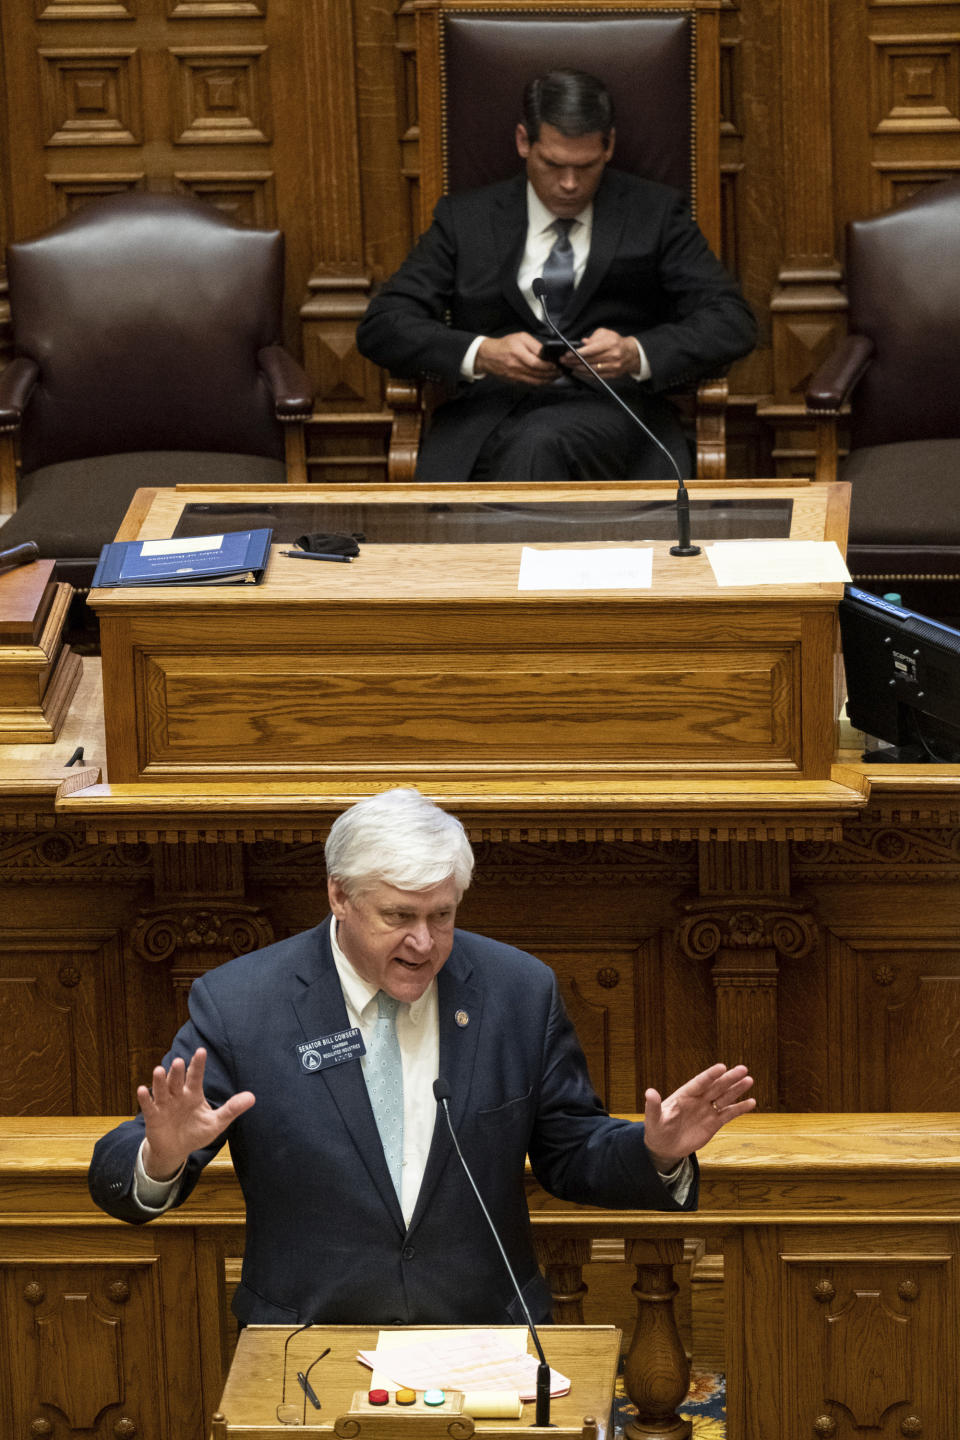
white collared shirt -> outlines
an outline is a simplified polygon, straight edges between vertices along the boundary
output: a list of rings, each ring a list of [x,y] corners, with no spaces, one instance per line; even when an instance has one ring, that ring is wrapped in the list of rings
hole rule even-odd
[[[528,221],[525,247],[517,275],[518,287],[535,315],[543,313],[540,304],[532,292],[533,280],[542,276],[545,263],[558,237],[554,226],[556,218],[541,201],[532,185],[527,183],[527,209]],[[592,237],[593,205],[592,200],[574,219],[568,233],[574,256],[573,284],[575,289],[580,284],[589,256]]]
[[[439,1071],[439,1036],[437,982],[435,977],[424,994],[414,1002],[400,1004],[397,1014],[397,1033],[402,1065],[404,1129],[400,1203],[405,1222],[409,1226],[420,1190],[433,1134],[437,1110],[432,1088]],[[339,946],[335,921],[331,919],[330,931],[331,947],[347,1010],[348,1024],[359,1028],[366,1047],[369,1042],[377,1017],[379,988],[362,978]]]
[[[557,238],[557,233],[553,228],[556,218],[541,201],[532,184],[527,182],[527,236],[517,275],[517,283],[534,316],[541,316],[541,307],[532,290],[533,281],[542,275],[545,262]],[[574,254],[574,289],[580,284],[588,261],[592,239],[593,205],[591,200],[574,219],[569,231],[569,237]],[[474,366],[475,354],[487,336],[479,335],[470,345],[461,362],[461,376],[468,380],[479,380],[484,377],[476,373]],[[638,380],[647,380],[651,373],[649,362],[638,339],[632,336],[637,346],[640,363],[632,377]]]

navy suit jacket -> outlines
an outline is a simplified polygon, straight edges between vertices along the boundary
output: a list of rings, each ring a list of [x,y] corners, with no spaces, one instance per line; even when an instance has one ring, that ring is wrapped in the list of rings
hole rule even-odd
[[[483,441],[528,387],[487,377],[472,383],[460,380],[461,361],[476,335],[496,337],[519,331],[548,336],[545,321],[531,310],[515,282],[527,231],[526,176],[521,173],[506,182],[441,198],[432,223],[399,270],[373,298],[356,334],[361,353],[400,377],[440,380],[455,394],[437,412],[420,454],[417,479],[434,482],[467,480]],[[602,327],[638,337],[651,366],[651,380],[641,386],[627,377],[616,386],[659,434],[676,423],[656,394],[720,372],[755,345],[756,323],[735,282],[711,252],[680,190],[608,168],[595,195],[590,252],[584,274],[564,315],[552,317],[573,340]]]
[[[298,1045],[347,1028],[346,1010],[325,924],[233,961],[197,979],[190,992],[190,1018],[163,1063],[207,1046],[206,1094],[213,1105],[242,1089],[253,1090],[257,1103],[226,1132],[246,1204],[246,1249],[233,1310],[244,1323],[524,1323],[500,1257],[439,1113],[421,1190],[409,1228],[404,1225],[358,1061],[307,1072],[299,1062]],[[525,1155],[545,1188],[564,1199],[633,1208],[679,1209],[653,1169],[643,1143],[643,1126],[609,1117],[590,1086],[584,1057],[560,1000],[554,972],[525,952],[458,930],[452,952],[438,978],[440,1073],[451,1087],[450,1110],[464,1154],[494,1218],[534,1319],[549,1317],[549,1294],[534,1257],[524,1186]],[[93,1200],[119,1219],[141,1224],[151,1217],[132,1198],[132,1175],[144,1124],[139,1116],[99,1140],[89,1170]],[[177,1203],[185,1200],[218,1147],[191,1155]]]

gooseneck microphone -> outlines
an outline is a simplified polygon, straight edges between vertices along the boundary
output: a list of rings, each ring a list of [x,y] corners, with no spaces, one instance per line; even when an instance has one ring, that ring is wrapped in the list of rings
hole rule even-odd
[[[442,1077],[438,1077],[433,1084],[434,1098],[442,1108],[450,1135],[460,1162],[493,1236],[517,1296],[538,1356],[536,1384],[536,1400],[534,1424],[539,1427],[550,1427],[550,1367],[547,1361],[533,1321],[495,1225],[465,1160],[451,1120],[449,1109],[450,1088]]]
[[[673,455],[616,391],[580,353],[570,340],[561,332],[549,314],[546,296],[547,288],[541,276],[532,281],[532,292],[539,301],[547,324],[562,343],[589,371],[604,389],[644,433],[662,452],[670,463],[676,476],[678,488],[676,500],[678,529],[678,543],[670,548],[670,555],[689,557],[701,554],[700,546],[691,545],[690,532],[689,499],[684,480]]]

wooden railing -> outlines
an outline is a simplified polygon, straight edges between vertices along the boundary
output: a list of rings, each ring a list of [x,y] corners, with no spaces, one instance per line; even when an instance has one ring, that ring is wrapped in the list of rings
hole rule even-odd
[[[915,1436],[935,1440],[960,1433],[958,1362],[954,1340],[960,1321],[960,1115],[781,1115],[745,1117],[718,1135],[702,1156],[701,1208],[695,1213],[659,1214],[579,1208],[551,1199],[530,1180],[530,1201],[537,1240],[560,1322],[583,1320],[584,1270],[594,1238],[622,1237],[637,1304],[636,1327],[625,1358],[625,1387],[638,1415],[625,1424],[629,1440],[683,1440],[690,1428],[676,1413],[687,1385],[687,1361],[674,1318],[675,1270],[687,1236],[722,1241],[724,1261],[728,1440],[842,1440],[868,1433],[873,1440]],[[228,1159],[216,1160],[185,1207],[144,1228],[120,1225],[93,1208],[84,1178],[93,1140],[112,1122],[97,1118],[0,1120],[0,1272],[4,1345],[0,1351],[0,1412],[11,1417],[10,1434],[112,1440],[202,1440],[222,1390],[231,1352],[226,1299],[229,1264],[242,1250],[243,1204]]]

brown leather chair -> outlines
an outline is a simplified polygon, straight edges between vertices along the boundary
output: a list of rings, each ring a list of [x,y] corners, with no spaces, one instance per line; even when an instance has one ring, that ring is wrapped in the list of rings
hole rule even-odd
[[[0,531],[0,549],[35,539],[43,556],[89,562],[115,534],[137,487],[188,483],[271,484],[305,477],[303,423],[313,407],[308,376],[280,345],[284,244],[281,232],[250,229],[194,198],[125,192],[94,202],[38,237],[8,246],[7,259],[15,357],[0,376],[0,426],[4,433],[2,510],[16,510]],[[291,438],[292,467],[285,462],[285,434]],[[80,584],[83,567],[63,567]],[[19,443],[19,474],[15,473],[14,437]]]
[[[960,180],[934,185],[885,214],[847,226],[847,278],[850,334],[817,370],[807,390],[807,407],[818,420],[817,479],[845,479],[853,484],[847,562],[857,584],[877,593],[896,591],[908,606],[936,616],[960,616]],[[850,449],[838,463],[837,417],[849,401]]]
[[[439,195],[499,181],[516,173],[520,165],[514,139],[523,88],[529,77],[566,64],[600,75],[611,91],[617,113],[615,166],[687,190],[699,224],[715,252],[720,252],[719,85],[719,38],[716,0],[690,0],[686,6],[667,9],[657,0],[612,0],[601,9],[564,11],[541,0],[511,0],[486,11],[470,0],[427,0],[416,7],[420,175],[419,224],[426,230]],[[390,380],[386,400],[395,413],[388,468],[390,480],[412,481],[423,423],[432,397],[406,382]],[[697,474],[702,477],[724,477],[726,381],[719,379],[700,386],[695,399]]]

